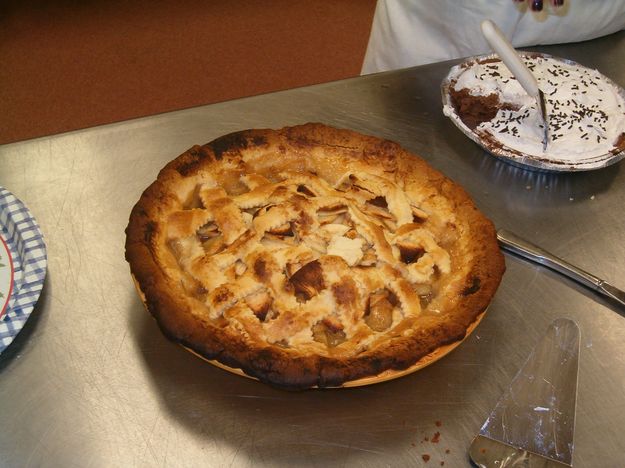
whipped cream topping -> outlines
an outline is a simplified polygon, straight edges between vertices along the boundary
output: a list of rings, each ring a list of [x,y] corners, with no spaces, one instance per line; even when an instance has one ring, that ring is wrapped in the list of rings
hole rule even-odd
[[[543,127],[536,101],[528,95],[504,64],[498,60],[483,60],[468,67],[461,65],[454,67],[450,73],[449,79],[455,90],[468,89],[471,95],[482,96],[496,94],[506,109],[500,109],[492,120],[480,124],[476,129],[477,133],[486,132],[504,146],[530,156],[573,163],[605,155],[613,151],[619,138],[625,131],[625,102],[622,91],[597,71],[549,57],[534,55],[524,55],[523,59],[536,78],[545,98],[549,129],[548,149],[542,150]],[[445,115],[456,119],[455,111],[449,104],[444,107]]]

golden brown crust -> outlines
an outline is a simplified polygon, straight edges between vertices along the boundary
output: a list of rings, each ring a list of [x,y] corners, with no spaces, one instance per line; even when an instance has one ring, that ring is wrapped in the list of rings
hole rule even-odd
[[[395,143],[314,123],[278,130],[248,130],[227,135],[202,146],[195,146],[165,166],[133,209],[127,229],[126,256],[147,307],[167,336],[205,357],[239,369],[266,383],[287,388],[329,387],[391,369],[405,369],[437,347],[463,338],[467,328],[488,305],[505,269],[492,224],[480,213],[463,189]],[[382,319],[366,320],[365,314],[382,313]],[[323,220],[340,220],[321,224],[315,213]]]

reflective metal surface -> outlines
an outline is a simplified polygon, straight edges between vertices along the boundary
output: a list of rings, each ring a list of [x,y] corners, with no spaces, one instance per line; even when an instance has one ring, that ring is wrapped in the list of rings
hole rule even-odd
[[[453,61],[202,107],[0,147],[0,182],[26,203],[38,220],[48,244],[49,269],[42,297],[23,331],[0,357],[0,466],[419,466],[468,466],[469,443],[550,322],[559,316],[576,320],[582,334],[575,441],[574,466],[620,466],[625,448],[625,321],[594,293],[543,267],[507,255],[507,273],[482,323],[460,347],[438,362],[410,376],[372,386],[348,389],[286,393],[213,367],[165,339],[138,299],[124,257],[124,233],[131,207],[164,164],[194,144],[243,128],[274,127],[317,121],[398,141],[464,186],[482,210],[495,222],[574,264],[625,288],[625,172],[622,163],[587,173],[542,173],[521,169],[496,160],[463,135],[441,112],[439,88]],[[597,69],[623,87],[625,83],[625,32],[589,42],[538,49]]]

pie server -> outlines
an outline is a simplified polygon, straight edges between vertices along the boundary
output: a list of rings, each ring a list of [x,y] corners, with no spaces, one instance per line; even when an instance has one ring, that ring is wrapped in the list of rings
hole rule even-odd
[[[535,245],[504,229],[497,230],[497,236],[500,246],[506,250],[543,265],[562,274],[579,283],[597,292],[612,301],[625,308],[625,292],[617,288],[606,281],[591,274],[563,260]],[[625,311],[621,310],[616,311],[625,317]]]
[[[551,323],[548,329],[495,407],[470,446],[469,457],[479,467],[526,467],[559,468],[572,466],[573,444],[580,342],[580,332],[575,322],[560,318]]]
[[[543,137],[543,151],[546,150],[548,141],[548,130],[547,117],[544,94],[538,87],[538,82],[527,66],[496,24],[489,20],[484,20],[481,24],[482,33],[493,49],[498,55],[527,93],[536,100],[539,112],[542,119]]]

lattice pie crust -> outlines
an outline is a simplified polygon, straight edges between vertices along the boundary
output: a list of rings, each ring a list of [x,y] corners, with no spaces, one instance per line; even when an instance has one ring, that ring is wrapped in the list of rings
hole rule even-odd
[[[492,225],[476,208],[464,190],[395,143],[317,124],[309,124],[280,130],[250,130],[227,135],[208,144],[191,148],[164,168],[133,209],[127,231],[126,256],[146,304],[166,335],[209,359],[215,359],[270,384],[291,388],[334,386],[390,369],[404,369],[437,347],[461,339],[470,323],[488,306],[505,268]]]

